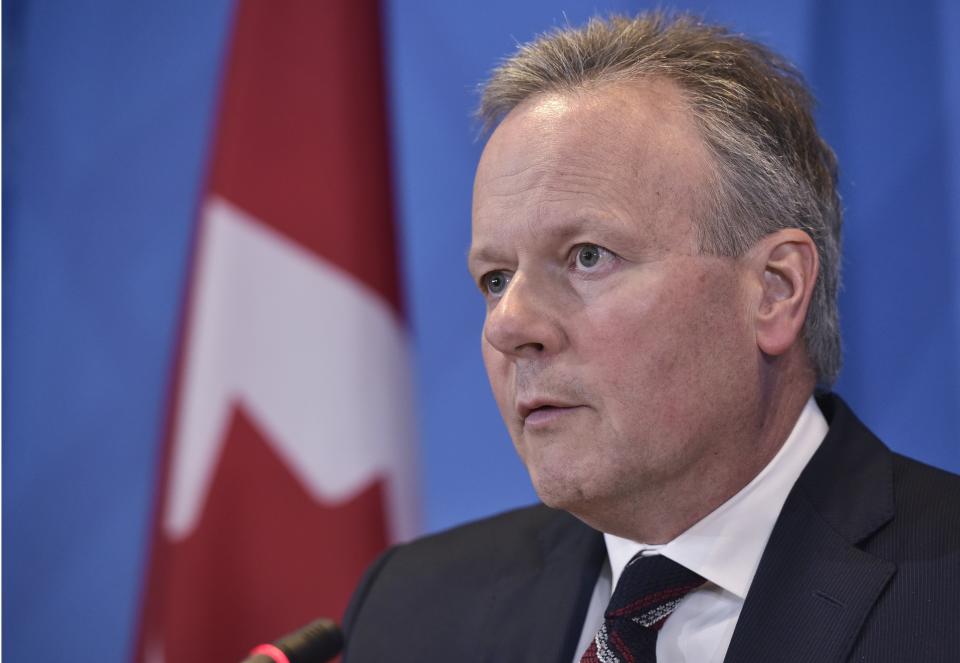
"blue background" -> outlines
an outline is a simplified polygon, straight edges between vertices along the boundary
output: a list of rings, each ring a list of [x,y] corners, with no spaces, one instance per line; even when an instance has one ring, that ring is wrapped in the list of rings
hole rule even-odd
[[[8,659],[127,661],[137,620],[157,457],[190,240],[206,157],[230,11],[227,1],[3,2],[3,639]],[[892,447],[933,464],[960,471],[960,138],[960,4],[947,0],[905,3],[731,0],[679,3],[768,43],[799,64],[820,99],[819,123],[840,156],[847,224],[842,316],[847,362],[837,389]],[[470,117],[479,83],[499,59],[539,31],[601,11],[642,9],[644,3],[591,0],[466,3],[392,0],[385,9],[403,273],[413,334],[427,529],[434,530],[535,499],[490,397],[478,353],[483,305],[466,273],[472,171],[482,146]]]

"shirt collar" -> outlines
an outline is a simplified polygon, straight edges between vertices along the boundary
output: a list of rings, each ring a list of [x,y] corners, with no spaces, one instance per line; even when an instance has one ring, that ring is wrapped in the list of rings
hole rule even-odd
[[[628,561],[639,552],[646,554],[662,554],[743,600],[748,592],[764,549],[787,496],[804,468],[826,435],[828,424],[811,396],[806,404],[788,438],[774,457],[746,486],[716,509],[671,541],[660,545],[643,544],[605,533],[604,537],[612,572],[612,588],[616,584]]]

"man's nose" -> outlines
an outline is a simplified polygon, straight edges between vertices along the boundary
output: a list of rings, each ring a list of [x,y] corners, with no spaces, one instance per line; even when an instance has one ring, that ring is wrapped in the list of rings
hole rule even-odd
[[[484,339],[494,348],[505,355],[520,356],[534,356],[555,352],[562,347],[564,336],[558,322],[558,310],[550,303],[553,299],[545,287],[539,287],[522,273],[516,273],[498,302],[488,311],[484,327]]]

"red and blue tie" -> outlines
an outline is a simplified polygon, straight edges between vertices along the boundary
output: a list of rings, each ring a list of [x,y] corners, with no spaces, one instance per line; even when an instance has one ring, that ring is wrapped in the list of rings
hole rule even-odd
[[[704,578],[662,555],[643,556],[639,554],[630,560],[619,580],[604,615],[604,622],[590,646],[581,658],[581,663],[656,663],[656,641],[660,629],[685,595],[705,582]]]

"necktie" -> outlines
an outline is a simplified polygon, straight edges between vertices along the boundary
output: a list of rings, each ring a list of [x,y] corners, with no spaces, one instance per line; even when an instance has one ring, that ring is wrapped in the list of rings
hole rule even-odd
[[[639,554],[630,560],[619,580],[604,615],[604,622],[590,646],[581,658],[581,663],[656,663],[656,641],[659,630],[685,595],[705,582],[703,578],[675,562],[660,555],[644,556]]]

